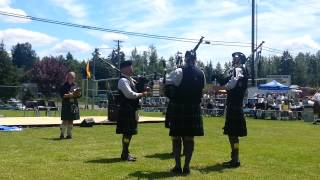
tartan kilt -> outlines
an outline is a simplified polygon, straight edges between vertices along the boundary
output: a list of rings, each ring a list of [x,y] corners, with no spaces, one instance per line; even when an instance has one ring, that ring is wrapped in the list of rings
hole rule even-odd
[[[320,103],[316,101],[314,104],[313,108],[314,114],[319,116],[320,114]]]
[[[165,121],[166,127],[170,128],[169,136],[204,136],[203,123],[201,112],[201,108],[199,104],[193,105],[195,104],[179,104],[171,102],[169,102],[165,118]]]
[[[64,102],[62,103],[61,114],[61,120],[66,121],[70,121],[79,120],[80,118],[80,114],[79,110],[78,105],[77,103],[72,103],[68,101],[69,102]],[[75,112],[74,109],[77,109]]]
[[[129,135],[133,135],[137,134],[138,130],[138,117],[136,109],[127,104],[121,104],[120,107],[118,117],[119,117],[117,122],[116,133],[119,134]]]
[[[224,134],[226,135],[240,137],[247,136],[247,132],[246,121],[244,116],[243,109],[240,107],[232,107],[228,106],[226,112],[226,119],[224,128]]]

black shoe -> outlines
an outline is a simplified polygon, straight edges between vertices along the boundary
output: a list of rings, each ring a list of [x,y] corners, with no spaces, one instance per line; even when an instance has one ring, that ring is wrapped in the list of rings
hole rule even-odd
[[[169,171],[175,174],[182,174],[183,172],[181,168],[182,167],[175,167],[173,168]]]
[[[64,139],[64,135],[61,134],[59,138],[60,140]]]
[[[136,161],[136,157],[129,155],[121,155],[121,160],[125,161],[129,161],[133,162]]]
[[[183,174],[185,175],[189,175],[190,173],[190,168],[188,167],[189,168],[184,167],[183,170]]]
[[[72,139],[72,136],[68,136],[70,135],[66,136],[66,139]]]
[[[240,167],[241,163],[239,161],[235,161],[231,160],[227,162],[225,162],[221,165],[223,165],[223,167],[228,168],[235,168]]]

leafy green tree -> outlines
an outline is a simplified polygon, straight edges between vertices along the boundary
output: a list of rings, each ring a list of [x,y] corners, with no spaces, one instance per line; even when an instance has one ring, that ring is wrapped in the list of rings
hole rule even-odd
[[[143,66],[143,64],[141,56],[138,52],[136,46],[131,52],[130,60],[133,62],[133,67],[136,74],[142,74],[144,64]]]
[[[221,76],[223,74],[223,70],[221,66],[220,62],[218,62],[214,71],[214,72],[216,76]]]
[[[76,73],[77,74],[76,78],[77,78],[76,80],[78,85],[80,85],[82,82],[82,76],[81,65],[79,61],[78,60],[74,59],[73,55],[69,52],[68,52],[65,59],[63,56],[59,56],[61,60],[62,60],[64,65],[65,65],[68,70],[68,71],[72,71]]]
[[[174,57],[170,56],[168,60],[167,67],[168,65],[167,69],[173,69],[175,66],[175,61]]]
[[[11,51],[12,55],[12,61],[18,68],[22,68],[26,70],[27,70],[31,69],[34,64],[34,63],[38,61],[38,58],[36,52],[32,49],[32,45],[29,43],[27,42],[22,44],[18,43],[17,45],[13,46]]]
[[[14,86],[18,85],[18,81],[22,73],[14,66],[10,57],[8,53],[5,49],[5,46],[3,42],[1,42],[0,47],[0,85],[10,86]],[[17,90],[16,88],[12,88],[8,89],[9,88],[0,87],[0,98],[8,98],[16,96],[17,92]]]
[[[158,57],[156,48],[152,45],[150,45],[149,48],[149,55],[150,53],[149,60],[149,65],[147,73],[148,73],[148,74],[157,72],[159,69]]]
[[[206,81],[207,83],[211,83],[212,82],[212,78],[214,73],[214,69],[213,68],[211,60],[209,63],[208,62],[204,69],[205,77],[206,77]]]
[[[118,51],[114,49],[114,51],[113,49],[111,53],[108,58],[109,59],[110,59],[113,65],[116,65],[114,66],[119,67],[119,61],[120,59],[120,63],[124,61],[125,61],[125,55],[123,51],[120,51],[118,56]]]
[[[230,62],[226,62],[224,65],[224,70],[227,71],[228,71],[232,69],[232,63]]]
[[[280,70],[279,68],[280,72],[278,72],[282,75],[291,75],[294,71],[294,62],[292,57],[288,51],[284,51],[280,61]]]
[[[141,58],[142,66],[142,74],[146,74],[148,69],[148,65],[149,53],[148,51],[143,51]]]
[[[317,87],[318,85],[317,72],[318,74],[318,67],[317,69],[318,63],[315,55],[310,55],[309,52],[306,56],[307,62],[308,81],[308,85],[312,86],[313,87]]]
[[[303,53],[299,53],[297,57],[296,55],[295,62],[295,70],[292,77],[292,82],[293,84],[297,84],[302,86],[306,86],[307,84],[307,66],[305,56]]]

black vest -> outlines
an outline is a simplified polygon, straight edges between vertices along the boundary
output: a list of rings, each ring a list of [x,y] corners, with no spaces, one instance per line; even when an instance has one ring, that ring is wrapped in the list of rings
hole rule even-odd
[[[135,110],[139,108],[139,98],[133,99],[129,99],[125,97],[125,96],[120,89],[118,89],[119,95],[118,101],[120,105],[120,107],[121,109],[121,106],[126,105],[130,105],[134,110],[135,108]],[[135,92],[137,92],[136,87],[130,83],[130,85],[131,89]],[[127,77],[121,75],[119,81],[122,78],[128,79],[130,81]]]
[[[232,89],[227,91],[227,106],[240,107],[244,106],[243,105],[243,100],[247,89],[248,79],[248,72],[246,68],[242,66],[243,67],[239,67],[242,68],[243,73],[244,77],[240,78],[237,83],[235,88]],[[235,77],[235,69],[233,69],[233,73]]]
[[[194,66],[186,66],[182,68],[183,73],[183,77],[180,85],[177,87],[176,91],[176,96],[173,100],[173,102],[177,103],[186,104],[199,104],[201,101],[202,95],[202,91],[204,87],[204,75],[202,71],[196,67]]]

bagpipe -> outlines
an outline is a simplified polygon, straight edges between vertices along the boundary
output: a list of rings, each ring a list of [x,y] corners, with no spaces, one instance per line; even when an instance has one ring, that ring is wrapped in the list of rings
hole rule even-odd
[[[110,90],[107,96],[108,100],[108,120],[113,121],[118,121],[119,117],[120,104],[122,103],[123,99],[122,97],[121,99],[120,93],[118,90],[112,91],[110,87],[109,86]],[[135,87],[138,93],[144,92],[146,91],[148,86],[150,83],[149,76],[144,75],[140,76],[138,75],[134,75],[133,78],[133,82],[134,80]],[[118,73],[120,74],[122,72],[116,66],[109,62],[103,59],[99,59],[103,62],[109,66]],[[138,100],[131,104],[130,105],[135,109],[140,109],[141,107]]]
[[[162,62],[164,68],[163,81],[163,87],[164,95],[170,99],[174,99],[175,96],[176,98],[177,88],[177,87],[171,84],[166,84],[167,68],[166,63],[167,62],[163,61]],[[186,51],[185,56],[185,60],[186,62],[191,60],[192,61],[196,60],[196,52],[200,45],[203,41],[204,37],[202,35],[199,41],[193,49],[189,51]],[[183,65],[182,61],[182,57],[181,57],[179,52],[177,53],[176,62],[176,66],[177,68],[181,68]]]
[[[144,75],[138,75],[134,74],[132,78],[138,93],[144,92],[148,89],[147,88],[150,84],[151,83],[150,78],[147,78],[154,75],[148,75],[142,74]],[[116,66],[109,62],[105,60],[100,58],[101,61],[105,63],[117,72],[120,73],[121,73],[120,68],[119,70]]]
[[[70,92],[72,93],[74,98],[80,98],[81,96],[81,88],[78,87],[74,89]]]
[[[255,52],[256,53],[257,51],[257,56],[259,57],[261,56],[262,46],[265,42],[266,41],[262,41],[253,51],[250,55],[246,57],[243,53],[239,52],[236,52],[232,53],[232,57],[234,58],[238,58],[244,69],[244,73],[248,78],[249,76],[249,72],[245,65],[247,61],[248,62],[251,59]],[[225,85],[231,78],[234,74],[234,68],[230,69],[225,69],[224,73],[220,74],[214,74],[211,79],[214,80],[215,80],[221,85]]]

